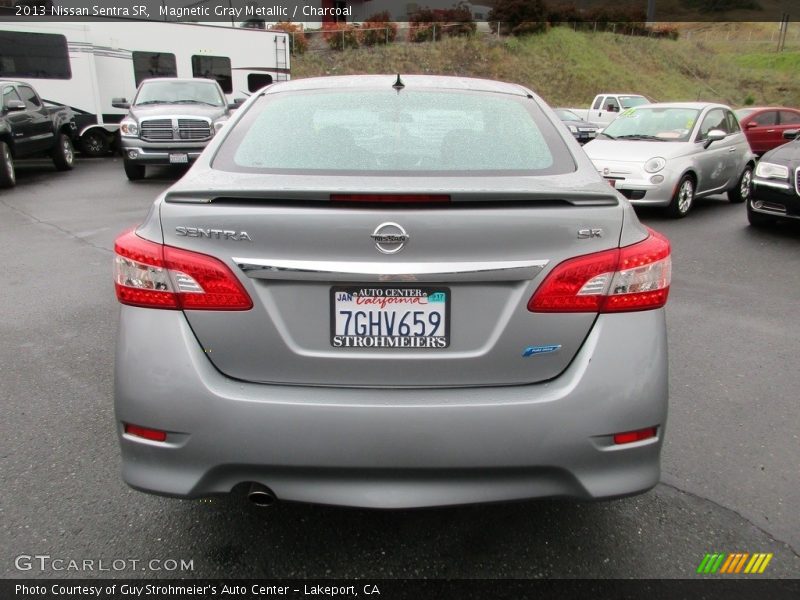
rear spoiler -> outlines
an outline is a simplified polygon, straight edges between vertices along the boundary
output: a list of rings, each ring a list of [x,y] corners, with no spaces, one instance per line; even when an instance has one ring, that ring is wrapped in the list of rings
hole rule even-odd
[[[166,194],[165,201],[171,203],[205,204],[290,205],[295,206],[299,204],[318,205],[324,203],[334,206],[348,206],[368,207],[372,205],[384,207],[390,202],[393,206],[408,205],[417,208],[440,208],[444,206],[467,205],[472,209],[478,206],[495,207],[499,205],[518,206],[522,205],[539,206],[615,206],[620,203],[615,193],[587,192],[471,192],[452,192],[444,195],[438,190],[409,193],[384,193],[371,190],[349,191],[337,191],[279,190],[231,191],[171,191]],[[423,201],[427,196],[431,202]]]

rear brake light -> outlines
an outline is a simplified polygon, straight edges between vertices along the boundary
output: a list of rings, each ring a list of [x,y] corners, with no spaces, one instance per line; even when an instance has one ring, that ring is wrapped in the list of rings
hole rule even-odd
[[[450,196],[443,194],[331,194],[330,201],[349,202],[399,203],[437,203],[450,202]]]
[[[631,443],[656,437],[657,433],[657,427],[650,427],[644,429],[614,434],[613,439],[615,445]]]
[[[630,246],[603,251],[567,260],[555,267],[536,291],[528,303],[528,309],[533,312],[598,312],[603,313],[647,310],[663,307],[667,300],[671,276],[670,243],[664,236],[648,228],[650,234],[648,238]]]
[[[203,254],[163,245],[140,238],[131,230],[120,235],[115,242],[114,276],[117,298],[123,304],[143,307],[182,310],[249,310],[252,306],[252,301],[236,277],[226,265],[216,258]]]
[[[153,441],[157,441],[161,442],[165,441],[167,436],[166,432],[159,430],[147,428],[136,425],[126,423],[124,426],[124,432],[129,435]]]

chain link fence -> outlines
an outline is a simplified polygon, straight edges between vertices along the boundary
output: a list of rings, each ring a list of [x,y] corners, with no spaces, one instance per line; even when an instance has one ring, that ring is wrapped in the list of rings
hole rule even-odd
[[[440,41],[445,38],[460,35],[472,35],[487,39],[502,39],[508,37],[503,23],[491,22],[474,22],[474,31],[468,31],[463,23],[418,23],[398,22],[380,26],[356,26],[350,25],[335,29],[307,29],[291,33],[293,48],[300,48],[309,52],[327,52],[358,47]],[[646,28],[640,23],[573,22],[556,25],[579,31],[593,33],[606,32],[639,37],[679,39],[700,44],[718,43],[745,44],[748,51],[762,51],[777,50],[780,39],[780,27],[740,28],[735,24],[725,29],[690,29],[686,28],[676,29],[672,23],[654,23]],[[782,49],[788,51],[800,50],[800,27],[792,23],[788,29]],[[295,44],[295,36],[304,36],[306,43],[299,46]]]

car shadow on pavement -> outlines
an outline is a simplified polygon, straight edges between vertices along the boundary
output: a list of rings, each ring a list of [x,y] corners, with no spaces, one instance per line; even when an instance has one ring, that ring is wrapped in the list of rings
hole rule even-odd
[[[280,502],[266,509],[249,504],[241,493],[194,501],[164,500],[165,517],[178,539],[173,541],[163,530],[159,534],[171,552],[194,560],[193,577],[336,578],[421,578],[692,577],[705,552],[721,548],[746,549],[752,547],[781,556],[773,568],[772,577],[791,576],[800,561],[787,545],[775,541],[733,512],[663,484],[643,495],[604,502],[582,502],[558,499],[427,509],[380,511]]]

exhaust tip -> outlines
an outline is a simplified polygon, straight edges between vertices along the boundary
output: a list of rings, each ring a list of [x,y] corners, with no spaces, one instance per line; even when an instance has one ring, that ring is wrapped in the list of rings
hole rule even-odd
[[[248,499],[253,505],[261,507],[268,507],[274,504],[276,500],[275,496],[267,487],[257,483],[252,483],[248,492],[247,497]]]

